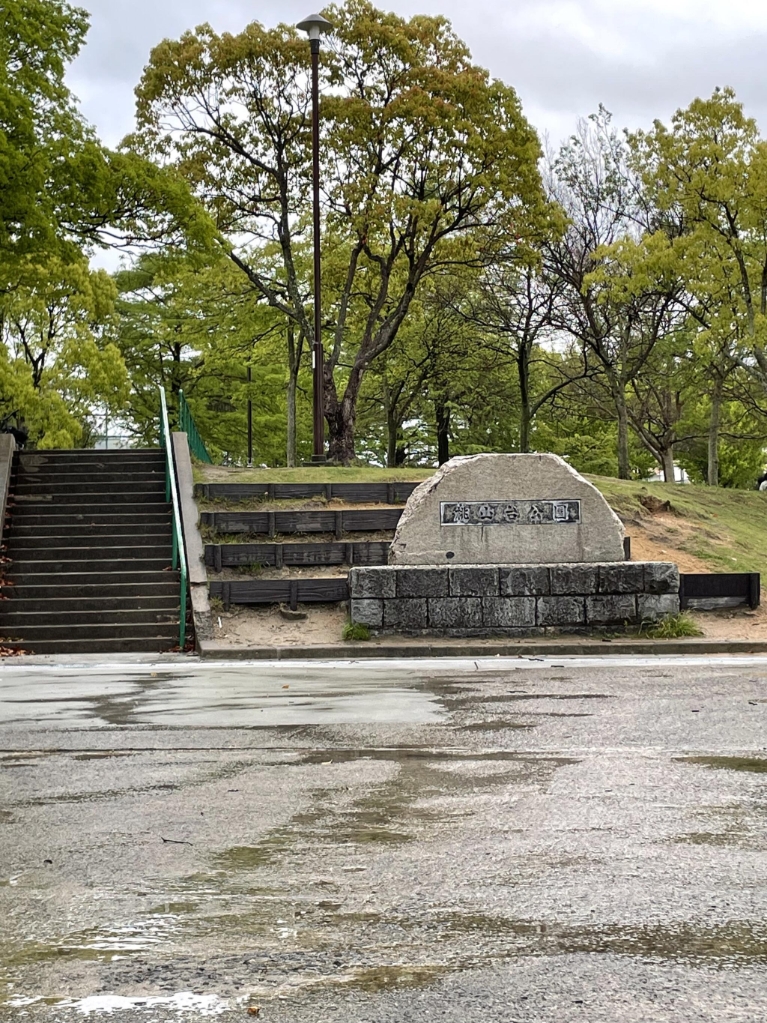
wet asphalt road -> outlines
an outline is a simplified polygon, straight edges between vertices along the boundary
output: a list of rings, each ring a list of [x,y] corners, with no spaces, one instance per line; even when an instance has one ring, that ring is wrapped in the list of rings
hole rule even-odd
[[[246,1020],[251,1005],[267,1023],[392,1023],[396,1021],[508,1023],[762,1021],[767,1010],[767,659],[625,659],[216,666],[191,663],[41,666],[15,663],[0,668],[0,1020]]]

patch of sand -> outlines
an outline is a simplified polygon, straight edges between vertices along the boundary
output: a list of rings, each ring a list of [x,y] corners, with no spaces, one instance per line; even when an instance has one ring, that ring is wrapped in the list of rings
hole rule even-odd
[[[677,517],[672,513],[662,513],[649,516],[640,520],[636,519],[625,521],[626,534],[631,538],[631,551],[632,561],[670,561],[677,564],[681,572],[698,573],[708,573],[712,568],[704,561],[679,548],[695,533],[696,525],[689,520]]]
[[[327,605],[317,604],[299,605],[299,610],[307,614],[307,619],[302,621],[288,621],[281,617],[279,606],[256,607],[232,606],[229,612],[212,612],[213,631],[210,639],[226,642],[238,646],[312,646],[339,643],[342,639],[343,629],[348,619],[348,610],[345,603]]]
[[[696,611],[691,614],[707,638],[722,640],[767,640],[767,608],[763,605],[753,610],[744,605],[733,609],[714,611]]]

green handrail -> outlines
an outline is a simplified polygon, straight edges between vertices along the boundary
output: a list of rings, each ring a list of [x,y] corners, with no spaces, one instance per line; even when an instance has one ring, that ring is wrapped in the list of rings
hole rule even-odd
[[[191,453],[200,461],[212,464],[212,460],[201,437],[197,428],[191,411],[182,390],[179,393],[179,409],[178,414],[179,430],[186,433]]]
[[[186,630],[188,574],[176,476],[175,464],[165,391],[160,386],[161,417],[160,434],[161,445],[166,454],[166,501],[172,504],[172,567],[175,572],[180,566],[180,602],[179,647],[183,651],[185,647]]]

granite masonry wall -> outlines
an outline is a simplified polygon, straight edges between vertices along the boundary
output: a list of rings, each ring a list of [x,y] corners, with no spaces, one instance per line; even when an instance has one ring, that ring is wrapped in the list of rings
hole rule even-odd
[[[366,625],[373,631],[405,633],[441,633],[449,635],[541,635],[550,632],[580,632],[603,628],[614,629],[649,622],[679,611],[679,574],[677,566],[669,562],[618,562],[545,565],[455,566],[436,567],[396,566],[353,568],[349,574],[352,622]]]

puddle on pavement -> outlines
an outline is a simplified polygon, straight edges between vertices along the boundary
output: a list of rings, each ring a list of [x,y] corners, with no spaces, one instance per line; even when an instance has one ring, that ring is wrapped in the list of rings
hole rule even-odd
[[[393,965],[361,969],[349,975],[338,979],[346,987],[355,988],[364,992],[373,993],[394,989],[408,989],[428,985],[447,972],[448,967],[443,965],[408,965]]]
[[[272,836],[271,843],[268,838],[262,844],[250,847],[244,846],[233,847],[214,855],[212,859],[215,866],[220,869],[226,870],[255,870],[265,866],[272,865],[279,861],[280,855],[287,847],[286,843],[280,843],[276,840],[276,836]]]
[[[699,846],[726,847],[747,845],[749,841],[749,836],[743,832],[692,832],[675,836],[672,840],[673,844],[685,844]]]
[[[56,945],[29,946],[17,952],[14,968],[73,957],[94,961],[165,947],[171,941],[199,938],[242,942],[258,934],[267,942],[317,941],[320,933],[333,940],[348,939],[348,928],[378,926],[375,913],[354,920],[335,915],[343,906],[343,880],[320,893],[317,863],[348,864],[348,846],[371,850],[393,848],[417,838],[427,842],[455,825],[455,818],[472,816],[472,794],[496,786],[547,784],[559,767],[580,762],[571,758],[500,752],[409,749],[353,750],[313,753],[303,761],[326,763],[329,755],[343,763],[356,763],[361,757],[396,762],[399,769],[345,797],[336,786],[314,789],[310,805],[251,845],[236,845],[211,856],[211,872],[200,872],[170,881],[151,895],[151,907],[137,924],[108,933],[97,931],[71,935]],[[352,976],[347,983],[390,986],[429,983],[431,967],[412,966],[417,957],[410,957],[408,967],[374,968]],[[246,912],[242,912],[244,895],[248,899]],[[148,892],[136,890],[136,896],[146,897]]]
[[[104,949],[65,944],[30,943],[16,948],[0,946],[0,960],[7,971],[23,967],[73,960],[89,962],[100,962],[108,960],[117,954],[131,954],[135,949],[122,949],[116,948]]]
[[[607,694],[569,694],[533,693],[517,690],[509,692],[492,694],[483,694],[468,692],[464,688],[440,693],[440,698],[451,709],[458,709],[478,704],[497,704],[512,703],[541,700],[566,701],[591,700],[607,700],[615,698]]]
[[[551,763],[561,766],[577,764],[580,760],[563,757],[541,756],[509,750],[494,750],[482,751],[434,749],[419,746],[373,749],[369,748],[357,749],[340,749],[313,751],[302,755],[300,762],[304,764],[330,766],[334,764],[350,763],[362,760],[379,761],[392,761],[402,764],[411,760],[430,761],[436,764],[440,762],[486,762],[491,761],[506,762],[510,761],[522,764]]]
[[[238,872],[269,872],[291,861],[298,870],[303,864],[347,847],[374,848],[394,847],[416,840],[427,841],[454,827],[457,819],[472,817],[471,796],[481,790],[532,782],[545,785],[558,768],[580,762],[573,758],[498,753],[432,752],[420,748],[379,750],[332,750],[333,763],[345,764],[364,760],[395,761],[400,769],[385,780],[370,785],[347,805],[340,802],[337,788],[314,789],[310,806],[250,845],[235,846],[212,855],[212,865],[228,879]],[[304,762],[327,764],[328,751],[305,755]]]
[[[66,804],[74,804],[126,798],[133,798],[139,794],[146,794],[160,792],[176,792],[183,786],[176,783],[156,783],[156,784],[137,786],[113,790],[96,790],[83,792],[34,797],[20,800],[11,804],[17,807],[41,807],[49,805]]]
[[[166,902],[166,903],[150,908],[147,912],[151,914],[170,916],[176,916],[190,914],[196,912],[199,907],[199,903],[195,902]]]
[[[228,1001],[223,1000],[216,995],[201,995],[187,991],[168,996],[149,996],[129,997],[110,995],[89,996],[76,1001],[62,1000],[57,1003],[61,1008],[76,1010],[81,1018],[107,1014],[111,1016],[113,1012],[130,1011],[133,1019],[133,1012],[144,1010],[165,1010],[162,1017],[166,1019],[165,1012],[185,1015],[194,1011],[196,1017],[218,1016],[228,1012],[231,1007]]]
[[[95,928],[70,934],[56,941],[33,941],[0,944],[0,962],[9,977],[18,971],[53,964],[75,961],[89,963],[104,963],[138,954],[149,952],[166,943],[173,932],[179,928],[176,915],[150,915],[135,922],[103,930]]]
[[[137,755],[136,751],[126,751],[106,750],[104,751],[96,751],[78,754],[73,756],[74,761],[98,761],[106,759],[132,757]]]
[[[526,730],[533,729],[537,726],[533,723],[504,719],[491,719],[487,720],[472,722],[458,727],[458,731],[488,731],[492,732],[510,730]]]
[[[731,770],[748,773],[767,773],[767,758],[730,757],[724,756],[688,756],[673,758],[676,762],[692,764],[717,769]]]
[[[703,961],[719,965],[767,963],[767,929],[761,924],[757,926],[747,921],[735,921],[716,927],[687,923],[667,925],[608,925],[601,927],[568,926],[555,922],[510,919],[482,915],[453,913],[438,917],[429,923],[428,930],[436,930],[438,941],[448,935],[470,936],[477,955],[495,959],[509,955],[594,954],[610,954],[640,958],[686,962]]]

